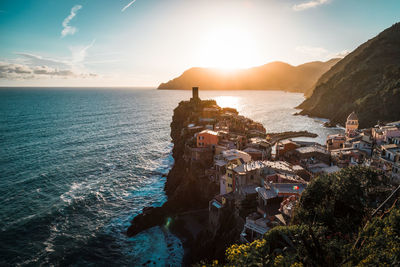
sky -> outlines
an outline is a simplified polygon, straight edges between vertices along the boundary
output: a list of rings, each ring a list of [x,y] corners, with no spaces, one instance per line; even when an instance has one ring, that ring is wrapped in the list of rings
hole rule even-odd
[[[54,86],[103,87],[154,87],[177,76],[190,67],[209,67],[227,69],[252,67],[275,61],[282,61],[295,65],[317,60],[325,61],[335,57],[342,57],[393,24],[400,21],[400,0],[133,0],[0,0],[0,86],[29,86],[50,87]]]

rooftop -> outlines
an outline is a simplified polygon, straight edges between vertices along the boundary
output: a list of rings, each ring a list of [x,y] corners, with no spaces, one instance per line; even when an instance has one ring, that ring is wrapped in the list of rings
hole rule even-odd
[[[290,163],[283,161],[252,161],[239,166],[238,166],[234,168],[234,171],[241,175],[251,171],[264,168],[268,168],[280,171],[287,172],[293,172],[294,170]]]
[[[389,144],[385,145],[382,145],[381,147],[386,150],[399,149],[400,149],[400,145],[394,144]]]
[[[347,117],[347,120],[358,120],[358,117],[354,111]]]
[[[301,147],[296,149],[299,153],[304,154],[316,152],[321,153],[327,154],[330,153],[323,148],[324,147],[318,146],[308,146],[304,147]]]
[[[246,157],[250,158],[250,155],[243,151],[235,149],[231,149],[223,151],[222,151],[221,155],[229,160],[233,160],[231,159]]]
[[[210,130],[204,130],[199,133],[200,134],[207,134],[214,135],[218,135],[218,132],[217,132]]]
[[[247,153],[261,153],[263,152],[259,149],[257,149],[252,147],[248,147],[243,150],[243,151]]]

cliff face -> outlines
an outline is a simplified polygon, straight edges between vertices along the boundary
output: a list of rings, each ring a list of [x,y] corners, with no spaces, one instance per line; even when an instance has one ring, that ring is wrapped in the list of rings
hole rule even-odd
[[[165,224],[166,218],[189,210],[203,209],[208,207],[208,201],[215,195],[218,190],[215,184],[203,179],[200,180],[184,161],[184,147],[187,136],[182,136],[182,130],[186,122],[194,111],[194,107],[187,101],[182,101],[174,111],[171,127],[171,137],[174,145],[173,149],[174,165],[168,174],[165,186],[165,190],[168,200],[162,207],[155,208],[151,207],[145,208],[142,214],[140,214],[133,219],[127,233],[128,236],[133,236],[144,230],[155,226]],[[204,105],[215,104],[215,101],[202,101],[201,104]]]
[[[319,79],[312,96],[304,101],[298,108],[304,109],[300,114],[329,118],[332,122],[344,124],[347,116],[354,110],[359,118],[361,127],[366,127],[373,126],[378,120],[383,121],[394,121],[400,119],[400,22],[384,31],[374,38],[363,44],[336,64]]]
[[[192,68],[186,71],[180,76],[166,83],[161,83],[157,89],[169,89],[190,90],[193,83],[205,90],[279,90],[311,94],[313,88],[319,77],[337,63],[341,59],[333,59],[326,62],[318,62],[320,61],[306,63],[298,66],[294,66],[281,62],[273,62],[262,66],[241,70],[237,70],[230,72],[225,72],[220,70],[207,68]]]

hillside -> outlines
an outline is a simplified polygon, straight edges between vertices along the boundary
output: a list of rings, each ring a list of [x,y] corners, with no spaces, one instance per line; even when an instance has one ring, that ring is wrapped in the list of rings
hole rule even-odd
[[[321,75],[327,71],[341,59],[332,59],[323,63],[319,61],[306,63],[298,66],[293,66],[289,64],[281,62],[273,62],[260,66],[247,69],[231,71],[222,71],[217,69],[205,68],[192,68],[186,71],[180,76],[166,83],[161,83],[157,89],[168,89],[189,90],[194,85],[198,86],[203,90],[280,90],[293,92],[310,93],[316,82]]]
[[[353,110],[357,113],[359,118],[361,127],[373,126],[378,121],[394,121],[400,119],[400,22],[382,32],[377,36],[363,44],[336,64],[319,79],[311,97],[305,100],[298,108],[303,109],[301,114],[306,115],[329,118],[332,122],[344,124],[346,118]]]

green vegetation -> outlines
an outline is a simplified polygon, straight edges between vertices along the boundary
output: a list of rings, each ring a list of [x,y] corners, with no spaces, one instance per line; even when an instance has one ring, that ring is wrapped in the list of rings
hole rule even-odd
[[[334,123],[339,123],[344,124],[347,117],[352,111],[356,111],[362,128],[372,126],[376,124],[378,120],[383,122],[400,120],[400,22],[384,31],[374,38],[363,44],[336,64],[319,79],[310,98],[307,99],[298,107],[304,110],[300,114],[328,118]]]
[[[363,167],[351,167],[334,174],[320,176],[314,179],[303,193],[292,220],[292,225],[276,227],[267,232],[262,240],[257,240],[249,244],[233,245],[226,250],[226,266],[232,266],[387,266],[400,266],[400,207],[396,203],[379,217],[369,218],[372,211],[389,195],[391,191],[378,171]],[[220,264],[213,262],[214,266]]]

